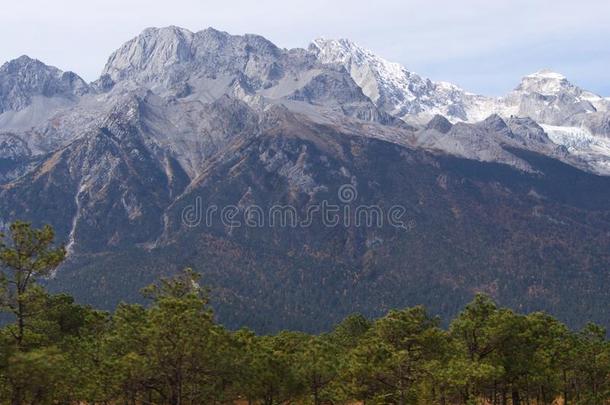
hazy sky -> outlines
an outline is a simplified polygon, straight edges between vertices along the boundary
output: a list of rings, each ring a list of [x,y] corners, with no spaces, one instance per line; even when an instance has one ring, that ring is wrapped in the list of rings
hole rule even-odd
[[[305,47],[315,37],[349,38],[390,60],[400,62],[409,69],[436,80],[451,81],[471,91],[491,95],[502,94],[515,87],[521,76],[543,68],[550,68],[564,74],[576,84],[610,97],[610,0],[443,0],[396,0],[345,1],[317,0],[249,0],[173,0],[169,1],[145,0],[0,0],[2,4],[0,15],[0,62],[25,54],[66,70],[72,70],[89,80],[97,78],[110,53],[146,27],[176,25],[196,31],[211,26],[234,34],[255,33],[263,35],[281,47]]]

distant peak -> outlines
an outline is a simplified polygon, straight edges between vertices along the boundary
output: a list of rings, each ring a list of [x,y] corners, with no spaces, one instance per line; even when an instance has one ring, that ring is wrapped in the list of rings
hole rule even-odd
[[[532,93],[537,93],[547,95],[554,95],[574,88],[574,85],[569,82],[565,76],[549,69],[544,69],[534,73],[524,76],[516,90],[521,92]]]
[[[351,48],[360,47],[352,41],[346,38],[332,39],[321,37],[313,40],[313,44],[321,48],[327,45],[335,44],[336,45],[340,45],[346,48]]]
[[[350,40],[345,38],[339,39],[316,38],[310,46],[310,49],[317,53],[324,59],[332,60],[336,61],[348,59],[354,57],[361,59],[381,59],[369,50],[362,47]]]
[[[204,33],[212,34],[216,35],[229,36],[230,34],[224,31],[216,29],[217,28],[212,27],[208,27],[204,29],[199,32]]]
[[[40,62],[36,59],[32,58],[27,55],[21,55],[21,56],[13,60],[16,62]]]
[[[47,66],[42,62],[37,59],[32,58],[26,55],[23,55],[19,57],[9,61],[4,64],[3,66],[24,66],[34,64],[42,66]]]
[[[65,72],[55,67],[47,65],[26,55],[23,55],[0,66],[0,113],[10,110],[18,112],[31,104],[34,96],[41,96],[50,98],[56,96],[69,98],[87,93],[90,89],[86,82],[76,74],[72,72]]]
[[[566,80],[565,76],[559,73],[549,69],[543,69],[529,75],[525,76],[526,79],[533,79],[531,78],[540,79],[564,80]]]
[[[164,27],[149,27],[143,30],[140,35],[147,35],[168,34],[194,34],[190,30],[180,27],[171,25]]]
[[[9,61],[0,66],[0,74],[25,74],[25,72],[32,77],[35,77],[37,74],[41,76],[42,71],[46,75],[60,77],[64,72],[57,68],[46,64],[37,59],[32,58],[26,55],[23,55],[15,59]]]

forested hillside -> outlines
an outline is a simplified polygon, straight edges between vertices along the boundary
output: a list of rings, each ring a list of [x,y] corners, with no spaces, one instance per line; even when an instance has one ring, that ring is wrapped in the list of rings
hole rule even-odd
[[[390,311],[375,321],[356,314],[348,317],[326,334],[314,335],[288,331],[262,337],[245,329],[227,330],[215,321],[208,298],[208,292],[194,272],[187,269],[175,277],[163,279],[142,291],[150,305],[121,304],[112,314],[76,304],[69,295],[50,295],[35,280],[52,273],[65,257],[65,249],[54,246],[54,231],[48,227],[36,229],[25,223],[14,223],[0,248],[0,262],[4,270],[0,285],[1,308],[13,316],[13,322],[0,329],[0,404],[35,404],[339,404],[541,404],[556,403],[598,405],[610,403],[610,346],[603,328],[591,324],[579,331],[572,331],[552,317],[542,313],[520,314],[498,306],[489,298],[480,294],[445,328],[421,306]]]

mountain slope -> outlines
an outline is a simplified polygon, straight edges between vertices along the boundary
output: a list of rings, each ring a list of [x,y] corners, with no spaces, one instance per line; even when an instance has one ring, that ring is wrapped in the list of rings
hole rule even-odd
[[[522,172],[503,165],[435,155],[375,139],[338,133],[332,128],[317,128],[280,110],[265,119],[277,123],[258,137],[231,145],[229,156],[212,163],[165,212],[165,229],[162,236],[149,235],[155,242],[146,249],[120,249],[101,256],[82,255],[53,280],[54,289],[71,284],[81,300],[108,306],[123,298],[137,299],[134,293],[126,295],[127,286],[139,286],[182,266],[193,266],[212,285],[219,318],[232,327],[247,325],[263,331],[291,328],[310,330],[326,329],[343,316],[356,310],[372,316],[394,307],[424,303],[443,316],[454,314],[476,291],[483,291],[522,311],[546,309],[577,326],[586,318],[608,324],[608,313],[589,304],[610,299],[602,286],[609,282],[607,273],[610,213],[608,207],[610,179],[590,175],[538,154],[514,151],[538,173]],[[309,227],[245,226],[248,207],[256,206],[267,212],[275,205],[293,205],[302,219],[309,208],[324,201],[345,208],[337,193],[344,184],[352,184],[358,195],[350,207],[376,205],[387,209],[397,204],[405,207],[404,228],[385,226],[326,226],[318,216]],[[200,204],[203,213],[208,206],[237,207],[239,225],[226,226],[217,215],[209,225],[202,221],[184,222],[184,213]]]
[[[50,219],[62,238],[70,239],[71,259],[49,284],[54,290],[68,290],[82,301],[109,308],[124,299],[137,300],[137,289],[159,276],[189,265],[201,272],[212,286],[219,318],[229,326],[251,326],[262,332],[287,328],[323,330],[346,314],[357,310],[373,316],[393,307],[424,303],[443,316],[453,315],[476,291],[484,291],[521,310],[547,309],[577,326],[582,318],[608,322],[608,314],[588,306],[591,301],[608,299],[604,290],[609,243],[608,178],[591,175],[544,156],[514,149],[508,151],[527,166],[527,171],[500,164],[446,156],[314,122],[279,105],[264,112],[251,129],[254,136],[231,137],[220,151],[206,159],[197,175],[189,177],[145,128],[151,100],[134,100],[112,114],[99,132],[89,134],[49,159],[32,176],[6,186],[1,195],[2,211],[28,215],[39,224]],[[404,207],[402,226],[327,226],[318,215],[308,227],[271,226],[268,216],[262,226],[245,226],[247,207],[259,207],[266,213],[275,205],[295,207],[300,218],[322,201],[341,207],[378,206],[385,210],[397,205]],[[223,224],[219,213],[210,224],[186,221],[184,215],[199,204],[202,210],[209,206],[236,207],[240,226]],[[497,116],[476,129],[481,137],[518,136],[522,122],[505,123]],[[352,184],[357,196],[348,205],[338,197],[340,188]],[[454,128],[449,130],[472,134],[472,130]],[[169,159],[170,166],[159,165]],[[73,218],[72,228],[65,226]]]

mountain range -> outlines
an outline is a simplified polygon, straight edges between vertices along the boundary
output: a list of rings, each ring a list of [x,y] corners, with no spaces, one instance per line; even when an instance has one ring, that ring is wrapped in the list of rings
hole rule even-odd
[[[69,260],[48,282],[50,289],[70,291],[81,301],[109,309],[122,300],[137,300],[136,288],[187,265],[202,273],[211,287],[219,320],[232,327],[247,325],[263,332],[291,328],[314,331],[326,329],[351,311],[374,316],[395,307],[422,303],[449,318],[478,291],[487,292],[502,303],[523,311],[546,310],[577,326],[590,319],[610,325],[607,305],[610,262],[610,100],[577,87],[561,74],[545,70],[524,77],[515,90],[503,97],[478,96],[449,83],[430,81],[347,40],[316,39],[305,49],[282,49],[259,35],[232,35],[211,28],[197,32],[170,27],[147,29],[112,53],[99,79],[91,83],[26,56],[0,66],[0,227],[18,219],[52,224],[69,251]],[[229,226],[221,222],[192,226],[183,215],[195,206],[234,207],[241,215],[251,207],[285,206],[302,215],[323,201],[345,206],[338,191],[348,184],[356,195],[347,203],[388,208],[403,206],[409,227],[329,226],[317,217],[308,227],[263,227]]]

